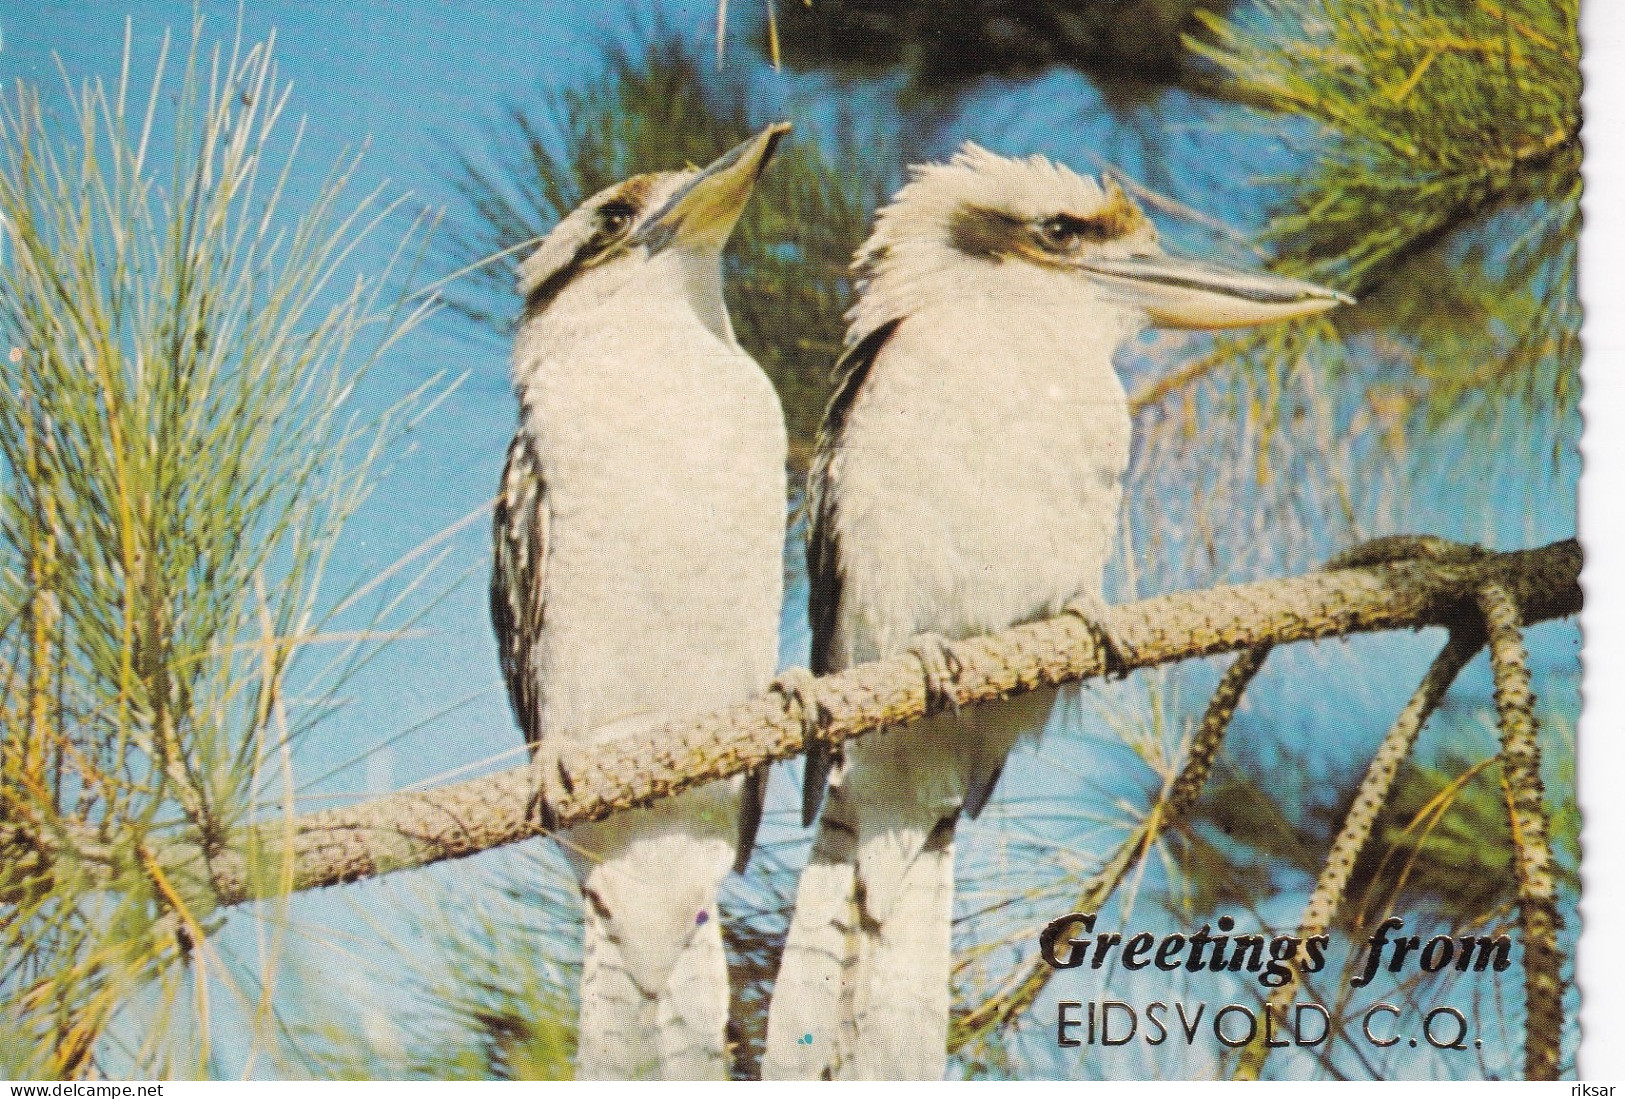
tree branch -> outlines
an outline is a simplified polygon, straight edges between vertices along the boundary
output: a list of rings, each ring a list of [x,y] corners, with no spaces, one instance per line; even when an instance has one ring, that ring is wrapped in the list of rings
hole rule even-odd
[[[1395,629],[1478,626],[1475,592],[1486,583],[1500,584],[1516,601],[1527,624],[1572,615],[1580,609],[1580,547],[1573,539],[1530,550],[1489,554],[1471,561],[1407,561],[1168,595],[1113,608],[1113,624],[1129,670],[1250,648]],[[529,764],[428,791],[395,793],[341,808],[261,822],[244,830],[241,843],[207,854],[180,845],[156,852],[167,873],[224,906],[273,895],[284,880],[296,891],[339,884],[471,855],[544,833],[537,814],[539,783]],[[773,691],[722,710],[608,743],[571,776],[571,792],[553,808],[562,828],[593,821],[759,765],[800,755],[811,736],[830,746],[926,715],[926,693],[916,658],[906,655],[863,665],[817,680],[818,727],[808,731],[786,699]],[[952,644],[963,670],[953,694],[960,707],[1103,675],[1105,662],[1087,626],[1076,616],[1063,616]]]
[[[1517,886],[1525,968],[1526,1039],[1525,1044],[1525,1080],[1554,1080],[1558,1078],[1563,1018],[1560,950],[1557,939],[1559,919],[1553,857],[1544,799],[1531,677],[1521,627],[1534,619],[1520,613],[1520,598],[1492,580],[1478,590],[1490,651],[1501,744],[1502,782],[1507,801],[1514,849],[1514,874]]]

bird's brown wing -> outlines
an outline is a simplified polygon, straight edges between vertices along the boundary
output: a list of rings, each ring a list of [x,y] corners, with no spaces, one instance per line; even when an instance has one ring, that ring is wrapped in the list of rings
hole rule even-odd
[[[540,686],[532,665],[532,650],[543,626],[549,514],[540,462],[531,439],[521,431],[510,445],[493,516],[493,569],[490,588],[491,615],[510,704],[527,743],[536,744],[542,735]]]
[[[839,476],[835,463],[849,414],[882,348],[902,323],[900,318],[882,324],[845,351],[834,370],[836,385],[820,427],[816,452],[808,477],[807,510],[809,527],[807,537],[807,567],[809,582],[809,622],[811,633],[811,671],[818,676],[833,672],[833,647],[841,600],[842,568],[840,558],[838,504],[834,481]],[[815,743],[807,750],[804,777],[802,817],[804,826],[810,825],[818,812],[835,758],[830,748]]]

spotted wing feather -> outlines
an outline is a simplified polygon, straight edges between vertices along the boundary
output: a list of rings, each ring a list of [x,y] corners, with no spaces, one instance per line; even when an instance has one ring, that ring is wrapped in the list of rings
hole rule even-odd
[[[493,516],[493,569],[490,590],[491,614],[510,705],[528,744],[537,744],[543,735],[540,686],[533,668],[532,654],[544,622],[544,591],[548,546],[549,513],[540,463],[532,441],[521,431],[510,445]]]

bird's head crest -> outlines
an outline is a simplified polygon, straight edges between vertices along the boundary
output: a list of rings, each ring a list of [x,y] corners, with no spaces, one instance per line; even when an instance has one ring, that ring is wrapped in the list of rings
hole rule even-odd
[[[861,276],[893,262],[907,263],[912,251],[917,262],[929,262],[928,254],[946,252],[994,263],[1010,260],[1069,267],[1078,255],[1146,252],[1156,250],[1156,232],[1137,204],[1109,177],[1102,183],[1040,155],[1008,159],[968,141],[947,163],[913,166],[909,181],[877,216],[875,231],[857,257]]]
[[[1009,159],[967,142],[948,162],[912,167],[909,181],[877,215],[875,229],[855,260],[861,295],[850,314],[849,343],[935,299],[1003,284],[1005,293],[1030,300],[1034,294],[1055,295],[1058,306],[1088,313],[1098,325],[1116,317],[1131,328],[1148,323],[1170,327],[1209,328],[1244,327],[1311,314],[1350,301],[1345,295],[1296,279],[1165,255],[1149,218],[1115,180],[1097,181],[1039,155]]]
[[[518,268],[517,288],[526,301],[525,314],[530,315],[545,309],[564,287],[580,274],[626,253],[628,240],[637,224],[660,198],[679,187],[686,173],[668,172],[637,175],[599,191],[561,220],[536,249]]]
[[[525,316],[533,316],[546,309],[565,287],[582,275],[624,259],[648,260],[669,251],[693,255],[714,267],[720,266],[720,255],[769,160],[790,126],[779,122],[765,128],[704,167],[637,175],[598,192],[561,221],[519,268],[518,288],[526,299]]]

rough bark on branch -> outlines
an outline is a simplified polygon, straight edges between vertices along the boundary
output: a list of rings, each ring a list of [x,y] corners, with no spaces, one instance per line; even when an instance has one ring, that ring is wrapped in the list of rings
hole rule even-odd
[[[1557,939],[1559,919],[1553,857],[1545,806],[1529,663],[1520,628],[1533,619],[1520,613],[1519,598],[1492,580],[1477,592],[1488,636],[1501,742],[1502,783],[1509,811],[1525,965],[1526,1038],[1525,1049],[1525,1080],[1554,1080],[1558,1078],[1563,1017],[1562,1007],[1561,960]]]
[[[1531,550],[1487,554],[1474,562],[1405,561],[1169,595],[1114,607],[1113,624],[1127,670],[1245,649],[1374,631],[1477,624],[1476,591],[1488,582],[1504,587],[1530,624],[1578,612],[1581,550],[1574,539]],[[328,886],[467,856],[543,833],[535,806],[539,784],[529,765],[434,789],[386,795],[350,806],[264,822],[247,830],[242,842],[204,856],[179,848],[157,853],[169,873],[195,882],[199,892],[223,907],[276,893],[280,882],[299,890]],[[608,744],[572,775],[572,792],[554,808],[563,827],[598,819],[805,750],[809,734],[830,746],[925,715],[927,694],[916,658],[907,655],[863,665],[817,680],[818,728],[809,731],[785,696],[771,692],[715,713],[670,723],[657,731]],[[1085,622],[1065,615],[952,644],[963,670],[954,693],[961,707],[1105,674],[1104,660]]]

